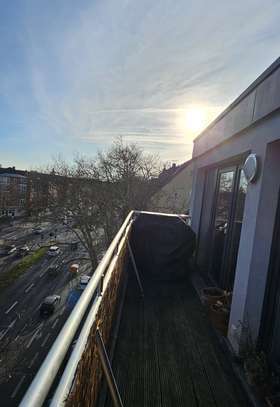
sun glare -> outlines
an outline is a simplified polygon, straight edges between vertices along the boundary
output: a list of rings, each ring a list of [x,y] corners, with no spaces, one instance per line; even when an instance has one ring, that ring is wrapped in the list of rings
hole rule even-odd
[[[191,133],[196,134],[203,130],[205,126],[206,122],[206,117],[205,113],[202,109],[197,107],[194,107],[187,110],[185,116],[185,124],[186,130],[190,131]]]
[[[193,104],[179,109],[176,117],[176,126],[180,135],[189,139],[187,140],[192,140],[204,130],[207,126],[222,110],[223,106],[213,106],[205,105]]]
[[[203,129],[207,124],[208,115],[207,114],[207,109],[203,107],[195,105],[193,105],[181,110],[177,117],[177,127],[180,132],[185,135],[192,139],[198,135]]]

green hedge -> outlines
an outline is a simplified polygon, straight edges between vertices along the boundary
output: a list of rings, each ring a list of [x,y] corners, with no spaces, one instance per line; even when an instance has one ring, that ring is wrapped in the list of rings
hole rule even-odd
[[[6,288],[10,285],[21,275],[27,270],[34,264],[40,260],[45,254],[48,249],[48,247],[41,247],[33,253],[26,256],[18,263],[9,270],[5,272],[0,272],[0,290]]]

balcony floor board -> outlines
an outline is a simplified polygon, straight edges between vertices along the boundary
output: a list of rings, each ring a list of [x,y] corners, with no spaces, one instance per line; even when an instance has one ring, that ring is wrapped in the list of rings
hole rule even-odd
[[[126,295],[113,364],[113,368],[125,407],[214,407],[248,406],[248,403],[237,383],[228,360],[222,352],[215,335],[211,327],[206,313],[190,283],[186,280],[170,281],[144,281],[145,300],[140,299],[138,288],[132,278],[130,278]],[[105,407],[112,407],[109,394]]]

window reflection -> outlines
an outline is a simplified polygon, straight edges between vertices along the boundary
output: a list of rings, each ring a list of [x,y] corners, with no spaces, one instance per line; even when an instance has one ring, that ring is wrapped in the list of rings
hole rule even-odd
[[[214,231],[213,251],[212,274],[215,279],[218,283],[221,279],[222,263],[229,221],[232,199],[234,180],[234,171],[229,171],[220,173],[217,196],[215,216]]]
[[[219,182],[219,186],[217,200],[216,216],[215,221],[215,225],[216,229],[225,227],[225,225],[228,221],[230,211],[233,187],[234,171],[227,172],[221,173]]]
[[[234,280],[236,264],[242,225],[244,208],[247,190],[247,182],[243,171],[240,167],[236,167],[219,173],[214,219],[212,255],[212,261],[211,272],[212,276],[217,283],[228,289],[232,289]]]

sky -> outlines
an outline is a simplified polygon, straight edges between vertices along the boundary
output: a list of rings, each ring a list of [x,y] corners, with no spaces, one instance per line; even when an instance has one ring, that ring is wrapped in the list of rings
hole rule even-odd
[[[124,141],[136,143],[147,152],[156,154],[164,161],[182,163],[191,157],[194,137],[208,124],[279,56],[280,32],[280,0],[237,0],[233,1],[217,0],[140,0],[49,0],[0,0],[0,162],[1,166],[14,165],[18,168],[33,169],[46,164],[60,152],[67,160],[77,153],[94,156],[96,152],[107,148],[117,136],[122,136]]]

